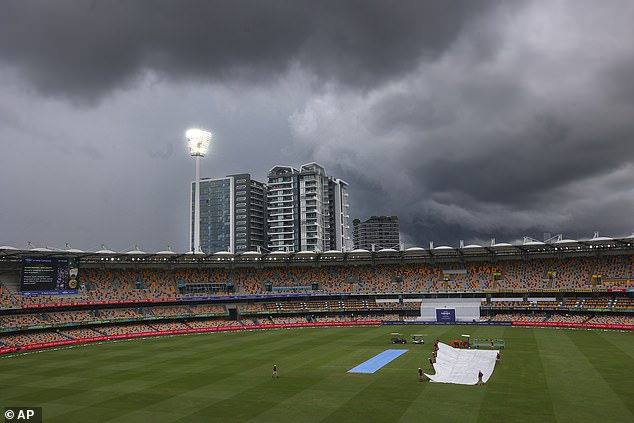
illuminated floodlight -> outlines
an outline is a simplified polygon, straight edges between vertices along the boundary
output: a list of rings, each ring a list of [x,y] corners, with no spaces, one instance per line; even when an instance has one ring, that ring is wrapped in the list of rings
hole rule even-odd
[[[193,252],[196,253],[202,252],[200,245],[200,158],[205,156],[207,152],[213,136],[211,132],[193,128],[186,131],[186,139],[190,153],[195,159],[196,171],[195,188],[194,217]]]
[[[212,133],[208,131],[203,130],[194,128],[186,131],[186,138],[190,153],[193,156],[204,157],[208,150],[211,141],[213,137]]]

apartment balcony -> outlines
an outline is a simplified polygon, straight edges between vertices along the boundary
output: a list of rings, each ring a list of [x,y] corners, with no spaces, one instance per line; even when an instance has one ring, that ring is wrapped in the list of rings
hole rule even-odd
[[[294,224],[294,220],[292,217],[282,218],[281,217],[277,219],[270,219],[266,222],[272,227],[283,226],[293,226]],[[278,225],[274,224],[277,223],[282,223]]]
[[[268,188],[271,189],[288,189],[293,185],[293,181],[292,180],[288,180],[288,181],[275,182],[268,184]]]
[[[279,229],[283,229],[282,231],[278,232],[267,230],[267,234],[270,236],[274,236],[279,235],[289,236],[290,233],[291,237],[294,233],[294,232],[293,228],[277,228]]]
[[[293,208],[295,202],[291,201],[285,201],[271,200],[273,201],[269,201],[267,205],[269,210],[283,208]]]
[[[294,199],[283,199],[271,198],[267,203],[269,209],[273,208],[288,207],[292,207],[294,203]]]
[[[269,216],[288,216],[292,217],[293,215],[292,211],[293,207],[285,207],[281,208],[269,208]]]
[[[293,195],[294,193],[292,189],[286,188],[280,188],[278,189],[272,189],[268,190],[267,195],[268,197],[272,196],[287,195]]]

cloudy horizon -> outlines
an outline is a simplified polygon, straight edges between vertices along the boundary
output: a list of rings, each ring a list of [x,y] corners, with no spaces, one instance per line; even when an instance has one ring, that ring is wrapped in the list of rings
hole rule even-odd
[[[350,182],[350,219],[382,215],[398,215],[405,246],[449,245],[520,241],[524,235],[541,240],[547,233],[577,239],[589,239],[595,231],[604,236],[623,237],[634,232],[634,3],[626,0],[590,1],[368,1],[346,0],[339,2],[297,1],[79,1],[10,0],[0,3],[0,245],[66,248],[128,250],[188,250],[189,185],[194,176],[194,162],[186,150],[184,132],[194,125],[214,132],[210,154],[201,161],[201,176],[213,178],[244,172],[265,183],[268,170],[278,164],[295,166],[318,161],[330,175]]]

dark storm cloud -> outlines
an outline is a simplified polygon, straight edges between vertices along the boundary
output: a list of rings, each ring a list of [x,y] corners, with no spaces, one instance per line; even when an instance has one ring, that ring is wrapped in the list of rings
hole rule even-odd
[[[350,182],[351,218],[383,214],[398,214],[405,243],[424,246],[468,242],[513,241],[527,235],[541,240],[545,232],[581,238],[597,230],[604,235],[628,235],[634,227],[634,83],[634,3],[627,1],[572,0],[499,2],[469,1],[94,1],[5,1],[0,3],[0,191],[5,199],[1,223],[5,243],[21,246],[26,239],[59,246],[70,240],[75,248],[95,248],[101,242],[114,249],[132,248],[137,242],[146,251],[164,250],[169,242],[178,251],[187,249],[189,184],[193,168],[182,143],[182,132],[190,125],[209,127],[217,135],[202,165],[203,176],[212,178],[246,171],[262,181],[272,165],[321,162],[330,174]],[[43,181],[71,189],[43,189]]]
[[[612,7],[597,11],[591,2],[555,2],[548,11],[537,1],[512,14],[499,8],[486,30],[472,25],[437,59],[423,64],[394,83],[381,85],[369,92],[345,94],[333,90],[316,97],[290,119],[298,141],[311,146],[316,159],[335,164],[362,184],[365,179],[381,186],[374,193],[361,195],[365,203],[359,213],[366,216],[397,209],[407,239],[425,246],[429,240],[456,245],[458,240],[516,240],[526,234],[541,239],[544,232],[561,233],[576,237],[588,237],[595,230],[614,235],[626,235],[633,229],[634,190],[622,182],[634,178],[634,116],[632,84],[625,75],[634,75],[632,40],[634,35],[630,21],[634,16],[634,7],[626,2],[609,3]],[[493,37],[497,42],[481,42]]]
[[[43,1],[4,1],[0,6],[0,60],[16,68],[24,78],[41,92],[81,101],[96,99],[114,89],[134,83],[141,72],[149,70],[169,79],[183,78],[262,81],[277,77],[295,63],[325,80],[337,80],[346,84],[369,86],[409,71],[422,59],[431,60],[441,54],[472,21],[489,9],[489,1],[422,2],[418,1],[258,1],[111,1]]]

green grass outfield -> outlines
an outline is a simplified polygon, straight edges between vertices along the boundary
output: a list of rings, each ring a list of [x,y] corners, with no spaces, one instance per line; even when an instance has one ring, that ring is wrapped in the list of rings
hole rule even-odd
[[[98,344],[0,358],[0,409],[6,406],[42,406],[45,422],[274,422],[279,423],[342,422],[634,422],[634,333],[610,331],[484,326],[385,326],[377,327],[310,328],[202,334],[153,338]],[[448,385],[417,381],[417,367],[426,369],[434,337],[449,343],[463,333],[486,338],[505,338],[507,347],[488,384],[484,386]],[[373,374],[347,374],[348,370],[386,349],[403,347],[410,351]],[[426,345],[389,345],[389,333],[395,331],[410,334],[426,334]],[[273,364],[279,365],[280,377],[274,380],[270,375]]]

